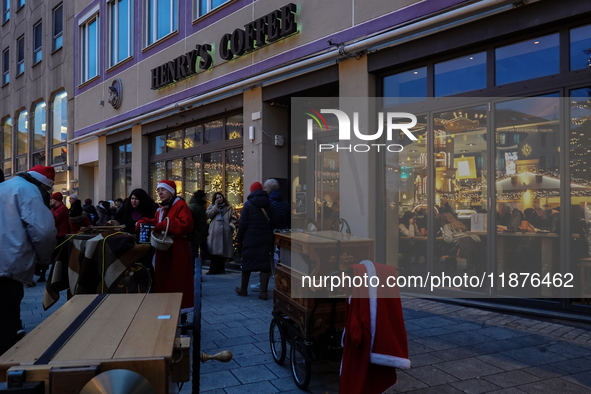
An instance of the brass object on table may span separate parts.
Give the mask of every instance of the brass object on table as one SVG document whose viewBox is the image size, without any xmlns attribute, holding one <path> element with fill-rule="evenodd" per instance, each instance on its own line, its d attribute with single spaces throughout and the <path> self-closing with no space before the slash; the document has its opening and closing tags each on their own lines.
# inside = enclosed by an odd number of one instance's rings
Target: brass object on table
<svg viewBox="0 0 591 394">
<path fill-rule="evenodd" d="M 229 350 L 225 350 L 213 355 L 210 355 L 204 352 L 201 353 L 200 359 L 202 363 L 203 363 L 209 360 L 216 360 L 222 362 L 228 362 L 232 360 L 232 354 Z"/>
<path fill-rule="evenodd" d="M 80 394 L 156 394 L 156 392 L 149 382 L 141 375 L 135 372 L 123 369 L 117 369 L 104 372 L 91 379 L 83 388 Z"/>
</svg>

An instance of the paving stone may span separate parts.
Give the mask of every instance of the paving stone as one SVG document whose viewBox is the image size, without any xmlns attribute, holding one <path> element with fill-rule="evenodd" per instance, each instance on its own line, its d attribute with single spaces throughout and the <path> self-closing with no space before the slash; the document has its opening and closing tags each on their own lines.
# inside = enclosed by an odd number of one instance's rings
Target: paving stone
<svg viewBox="0 0 591 394">
<path fill-rule="evenodd" d="M 241 345 L 228 347 L 227 350 L 231 351 L 234 357 L 251 356 L 258 355 L 262 354 L 262 351 L 252 344 L 247 344 L 245 345 Z"/>
<path fill-rule="evenodd" d="M 475 394 L 488 393 L 488 392 L 500 389 L 500 387 L 482 379 L 470 379 L 468 380 L 452 383 L 450 385 L 460 390 L 464 393 L 469 394 Z"/>
<path fill-rule="evenodd" d="M 219 371 L 221 372 L 216 372 L 204 374 L 201 374 L 200 379 L 200 390 L 204 391 L 217 389 L 240 385 L 240 383 L 234 376 L 230 371 Z"/>
<path fill-rule="evenodd" d="M 485 336 L 498 340 L 508 339 L 523 336 L 528 334 L 522 332 L 506 328 L 498 327 L 490 327 L 478 330 L 478 333 Z"/>
<path fill-rule="evenodd" d="M 414 355 L 431 352 L 433 349 L 417 343 L 413 341 L 408 341 L 408 348 L 409 356 Z"/>
<path fill-rule="evenodd" d="M 285 377 L 278 379 L 272 380 L 269 382 L 281 392 L 285 392 L 291 390 L 299 390 L 299 389 L 295 383 L 293 378 L 290 373 L 290 377 Z"/>
<path fill-rule="evenodd" d="M 440 385 L 457 381 L 458 379 L 444 372 L 433 366 L 423 366 L 425 367 L 412 368 L 406 371 L 410 375 L 431 386 Z"/>
<path fill-rule="evenodd" d="M 240 381 L 241 383 L 246 384 L 275 379 L 275 375 L 269 370 L 266 367 L 259 365 L 255 366 L 236 368 L 231 371 Z"/>
<path fill-rule="evenodd" d="M 248 367 L 256 365 L 260 365 L 270 363 L 272 360 L 274 363 L 273 357 L 269 354 L 260 354 L 256 355 L 250 355 L 234 356 L 233 359 L 235 361 L 242 367 Z M 286 357 L 285 365 L 289 364 L 289 359 L 290 358 Z"/>
<path fill-rule="evenodd" d="M 416 325 L 426 328 L 430 328 L 441 327 L 451 325 L 456 323 L 446 319 L 442 317 L 436 316 L 426 317 L 412 320 L 411 322 Z"/>
<path fill-rule="evenodd" d="M 202 319 L 201 329 L 201 333 L 213 331 L 225 330 L 227 327 L 226 325 L 222 323 L 210 324 L 203 320 Z"/>
<path fill-rule="evenodd" d="M 459 379 L 464 380 L 490 375 L 503 372 L 503 370 L 474 358 L 465 359 L 445 362 L 443 363 L 435 364 L 436 367 L 450 374 Z"/>
<path fill-rule="evenodd" d="M 438 337 L 430 337 L 428 338 L 423 338 L 415 339 L 414 342 L 420 345 L 426 346 L 434 350 L 443 350 L 453 348 L 458 346 L 456 345 L 444 340 Z"/>
<path fill-rule="evenodd" d="M 264 334 L 264 333 L 268 334 L 270 329 L 271 320 L 269 320 L 269 322 L 255 325 L 251 325 L 244 327 L 253 333 L 254 334 Z"/>
<path fill-rule="evenodd" d="M 562 342 L 558 343 L 547 345 L 548 350 L 564 357 L 569 358 L 575 358 L 591 356 L 591 349 L 587 349 L 583 347 L 568 343 Z"/>
<path fill-rule="evenodd" d="M 413 330 L 412 334 L 418 337 L 430 337 L 454 333 L 446 327 L 438 327 L 436 328 L 431 328 L 414 331 Z"/>
<path fill-rule="evenodd" d="M 280 365 L 274 362 L 270 363 L 264 364 L 271 372 L 279 378 L 290 377 L 292 376 L 289 360 L 287 360 L 282 364 L 284 365 Z"/>
<path fill-rule="evenodd" d="M 424 383 L 403 371 L 397 371 L 397 375 L 398 379 L 397 383 L 384 392 L 384 394 L 399 393 L 405 393 L 414 390 L 422 388 L 429 387 Z"/>
<path fill-rule="evenodd" d="M 411 363 L 411 368 L 420 367 L 422 366 L 435 364 L 444 361 L 443 359 L 437 357 L 431 353 L 427 353 L 423 354 L 411 356 L 409 356 Z"/>
<path fill-rule="evenodd" d="M 524 394 L 525 392 L 514 387 L 512 388 L 510 388 L 493 391 L 488 394 Z"/>
<path fill-rule="evenodd" d="M 482 329 L 482 325 L 481 324 L 465 322 L 465 320 L 460 320 L 463 322 L 455 325 L 445 326 L 445 328 L 451 332 L 464 332 L 474 330 L 478 330 Z"/>
<path fill-rule="evenodd" d="M 456 388 L 449 385 L 440 385 L 442 386 L 438 386 L 420 389 L 409 392 L 409 393 L 416 394 L 459 394 L 463 392 L 461 391 Z"/>
<path fill-rule="evenodd" d="M 499 353 L 491 354 L 476 357 L 479 358 L 478 359 L 487 363 L 493 365 L 506 371 L 511 371 L 528 367 L 529 365 Z"/>
<path fill-rule="evenodd" d="M 525 348 L 517 349 L 501 352 L 502 354 L 515 359 L 531 366 L 546 364 L 562 361 L 566 360 L 566 358 L 555 353 L 548 351 L 546 347 L 542 345 L 543 346 L 534 346 Z"/>
<path fill-rule="evenodd" d="M 527 347 L 547 344 L 553 342 L 553 340 L 547 337 L 542 336 L 538 335 L 529 335 L 516 338 L 509 339 L 507 340 L 513 342 L 522 347 Z"/>
<path fill-rule="evenodd" d="M 552 366 L 552 364 L 547 364 L 545 365 L 541 365 L 533 367 L 525 368 L 524 367 L 523 371 L 538 377 L 542 379 L 549 379 L 566 376 L 568 373 L 558 368 Z"/>
<path fill-rule="evenodd" d="M 516 370 L 514 371 L 506 372 L 498 374 L 482 377 L 486 380 L 502 388 L 506 388 L 513 387 L 523 384 L 539 381 L 540 379 L 539 377 L 529 374 L 521 370 Z"/>
<path fill-rule="evenodd" d="M 243 327 L 237 327 L 233 328 L 227 328 L 219 331 L 227 338 L 233 338 L 244 337 L 252 335 L 252 332 L 247 329 Z"/>
<path fill-rule="evenodd" d="M 522 347 L 526 347 L 527 346 L 522 346 L 514 342 L 507 340 L 501 340 L 497 341 L 492 341 L 475 344 L 472 346 L 483 351 L 483 353 L 494 353 L 502 351 L 510 350 Z"/>
<path fill-rule="evenodd" d="M 274 393 L 278 392 L 277 388 L 269 382 L 265 381 L 266 382 L 259 382 L 250 384 L 246 384 L 236 387 L 232 387 L 224 390 L 229 394 L 263 394 Z"/>
<path fill-rule="evenodd" d="M 231 338 L 227 338 L 217 339 L 213 341 L 217 346 L 222 347 L 227 347 L 246 344 L 251 343 L 255 343 L 256 341 L 255 339 L 250 336 L 244 336 L 246 337 Z"/>
<path fill-rule="evenodd" d="M 587 372 L 582 372 L 563 377 L 563 379 L 572 383 L 577 384 L 585 388 L 590 389 L 591 389 L 591 375 Z"/>
<path fill-rule="evenodd" d="M 460 346 L 467 346 L 490 341 L 490 339 L 473 331 L 469 331 L 461 334 L 461 335 L 456 333 L 452 334 L 445 334 L 438 337 L 457 345 Z"/>
<path fill-rule="evenodd" d="M 532 383 L 524 385 L 518 386 L 519 389 L 527 393 L 534 394 L 580 394 L 591 393 L 591 390 L 585 388 L 577 384 L 569 382 L 563 378 L 556 378 Z"/>
<path fill-rule="evenodd" d="M 478 349 L 471 346 L 465 347 L 459 347 L 438 351 L 430 353 L 441 359 L 448 361 L 463 359 L 473 357 L 479 356 L 483 353 Z"/>
<path fill-rule="evenodd" d="M 549 364 L 548 367 L 558 369 L 567 372 L 571 374 L 579 373 L 580 372 L 591 371 L 591 363 L 588 359 L 582 358 L 575 359 L 571 359 L 555 363 Z"/>
</svg>

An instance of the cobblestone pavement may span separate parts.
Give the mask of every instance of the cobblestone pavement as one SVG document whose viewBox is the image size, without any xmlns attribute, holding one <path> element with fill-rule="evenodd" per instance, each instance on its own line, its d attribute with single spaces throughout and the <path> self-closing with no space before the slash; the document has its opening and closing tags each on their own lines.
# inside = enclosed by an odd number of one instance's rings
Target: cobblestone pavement
<svg viewBox="0 0 591 394">
<path fill-rule="evenodd" d="M 403 303 L 412 369 L 398 372 L 398 383 L 386 393 L 440 394 L 453 393 L 485 393 L 506 394 L 529 393 L 591 393 L 591 327 L 554 321 L 550 322 L 532 318 L 420 299 L 404 299 Z M 230 363 L 209 361 L 201 365 L 201 393 L 300 393 L 293 381 L 289 367 L 289 359 L 281 366 L 274 363 L 269 349 L 268 332 L 271 319 L 272 301 L 260 301 L 256 292 L 249 292 L 248 297 L 239 297 L 233 292 L 239 281 L 239 272 L 216 276 L 207 276 L 203 288 L 202 329 L 201 350 L 211 354 L 223 350 L 231 350 L 234 357 Z M 64 292 L 58 304 L 44 313 L 41 304 L 44 286 L 26 288 L 21 314 L 26 331 L 30 331 L 66 301 Z M 338 393 L 338 362 L 322 360 L 313 364 L 309 393 Z M 191 393 L 191 383 L 187 382 L 181 393 Z M 251 284 L 258 282 L 258 276 L 252 275 Z"/>
</svg>

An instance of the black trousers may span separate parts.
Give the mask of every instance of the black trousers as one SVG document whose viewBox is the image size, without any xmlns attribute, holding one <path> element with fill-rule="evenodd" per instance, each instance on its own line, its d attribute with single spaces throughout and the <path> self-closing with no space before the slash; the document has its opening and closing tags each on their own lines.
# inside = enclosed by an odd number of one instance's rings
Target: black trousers
<svg viewBox="0 0 591 394">
<path fill-rule="evenodd" d="M 0 356 L 17 343 L 17 333 L 22 327 L 22 323 L 20 317 L 20 307 L 24 294 L 23 284 L 10 278 L 0 277 L 0 309 L 0 316 L 2 320 L 2 324 L 0 324 Z"/>
</svg>

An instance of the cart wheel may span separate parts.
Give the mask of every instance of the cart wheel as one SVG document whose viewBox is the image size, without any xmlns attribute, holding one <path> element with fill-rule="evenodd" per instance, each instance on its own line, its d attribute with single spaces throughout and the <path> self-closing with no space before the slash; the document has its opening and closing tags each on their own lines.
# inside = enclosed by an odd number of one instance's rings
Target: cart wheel
<svg viewBox="0 0 591 394">
<path fill-rule="evenodd" d="M 282 324 L 278 319 L 274 318 L 272 321 L 270 326 L 269 337 L 272 354 L 275 362 L 280 365 L 284 362 L 286 355 L 286 344 L 285 329 Z"/>
<path fill-rule="evenodd" d="M 300 389 L 305 390 L 309 385 L 311 377 L 311 362 L 308 350 L 306 346 L 302 340 L 296 337 L 291 346 L 291 355 L 290 353 L 291 361 L 292 373 L 295 383 Z"/>
</svg>

